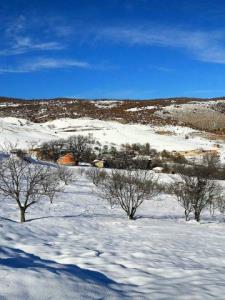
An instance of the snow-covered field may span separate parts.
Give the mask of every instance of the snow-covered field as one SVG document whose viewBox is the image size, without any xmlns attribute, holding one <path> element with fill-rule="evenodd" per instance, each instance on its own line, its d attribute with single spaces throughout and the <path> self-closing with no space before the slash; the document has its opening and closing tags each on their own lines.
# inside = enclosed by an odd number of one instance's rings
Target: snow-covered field
<svg viewBox="0 0 225 300">
<path fill-rule="evenodd" d="M 27 213 L 28 222 L 21 224 L 16 221 L 20 218 L 14 201 L 6 202 L 1 198 L 0 213 L 0 299 L 76 299 L 90 300 L 95 299 L 133 299 L 192 300 L 225 299 L 225 224 L 222 216 L 216 216 L 214 219 L 205 214 L 201 224 L 191 221 L 185 223 L 182 209 L 171 196 L 161 195 L 154 201 L 146 201 L 138 212 L 138 219 L 130 222 L 119 208 L 111 209 L 108 204 L 98 197 L 96 188 L 85 176 L 81 176 L 78 168 L 74 167 L 77 178 L 53 203 L 43 202 L 31 207 Z M 87 119 L 61 119 L 41 124 L 32 123 L 23 119 L 9 118 L 1 118 L 0 123 L 0 145 L 12 143 L 24 148 L 54 139 L 63 138 L 76 134 L 91 134 L 103 144 L 146 143 L 159 150 L 175 150 L 212 149 L 216 143 L 193 133 L 197 132 L 187 127 L 171 126 L 157 127 Z M 220 154 L 224 154 L 224 145 L 221 141 Z M 169 175 L 159 175 L 167 182 Z M 170 132 L 168 135 L 160 134 L 161 131 Z M 189 135 L 189 139 L 185 139 L 185 135 Z"/>
<path fill-rule="evenodd" d="M 183 299 L 187 300 L 206 299 L 224 299 L 225 291 L 225 225 L 222 221 L 222 217 L 217 217 L 212 223 L 206 214 L 201 224 L 183 221 L 183 211 L 172 197 L 162 195 L 154 201 L 146 201 L 138 212 L 139 219 L 132 221 L 128 220 L 119 208 L 111 209 L 107 203 L 97 197 L 97 191 L 93 184 L 83 176 L 78 175 L 77 180 L 72 184 L 51 204 L 47 202 L 37 204 L 28 211 L 27 216 L 29 222 L 23 224 L 17 223 L 18 213 L 14 202 L 0 203 L 0 299 L 123 299 Z M 79 172 L 75 167 L 73 172 Z"/>
<path fill-rule="evenodd" d="M 194 135 L 197 131 L 187 127 L 179 126 L 170 126 L 170 125 L 161 127 L 136 124 L 123 124 L 113 121 L 105 121 L 94 119 L 81 118 L 79 119 L 60 119 L 44 123 L 34 123 L 21 119 L 9 117 L 7 118 L 0 118 L 0 145 L 10 143 L 16 144 L 20 147 L 31 147 L 31 143 L 33 145 L 54 139 L 63 138 L 76 134 L 83 134 L 85 135 L 91 133 L 100 143 L 105 144 L 119 145 L 123 143 L 150 143 L 150 146 L 160 151 L 165 150 L 172 150 L 183 151 L 197 149 L 201 148 L 206 150 L 213 149 L 215 145 L 215 141 L 211 141 L 199 135 Z M 172 133 L 172 135 L 166 135 L 158 134 L 157 131 L 168 131 Z M 185 136 L 190 134 L 189 139 L 185 139 Z M 224 146 L 224 143 L 221 143 L 221 150 Z"/>
</svg>

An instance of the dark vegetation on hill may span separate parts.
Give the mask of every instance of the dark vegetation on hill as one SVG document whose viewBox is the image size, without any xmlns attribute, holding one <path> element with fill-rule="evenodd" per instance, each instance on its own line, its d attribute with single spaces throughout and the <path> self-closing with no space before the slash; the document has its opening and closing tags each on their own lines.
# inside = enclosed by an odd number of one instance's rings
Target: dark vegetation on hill
<svg viewBox="0 0 225 300">
<path fill-rule="evenodd" d="M 225 99 L 224 97 L 209 99 L 183 97 L 177 98 L 154 99 L 148 100 L 134 100 L 126 99 L 122 100 L 112 99 L 96 99 L 92 100 L 82 99 L 58 98 L 50 99 L 31 99 L 29 100 L 3 97 L 0 97 L 0 117 L 13 117 L 24 118 L 33 122 L 39 123 L 61 118 L 72 118 L 74 119 L 84 117 L 94 118 L 104 120 L 115 120 L 124 123 L 137 123 L 144 124 L 165 125 L 169 124 L 176 125 L 185 125 L 193 127 L 195 126 L 191 123 L 175 119 L 171 116 L 165 116 L 163 117 L 156 113 L 163 109 L 164 107 L 172 105 L 181 105 L 198 101 L 198 102 L 215 101 L 219 99 Z M 223 110 L 219 112 L 224 113 Z"/>
</svg>

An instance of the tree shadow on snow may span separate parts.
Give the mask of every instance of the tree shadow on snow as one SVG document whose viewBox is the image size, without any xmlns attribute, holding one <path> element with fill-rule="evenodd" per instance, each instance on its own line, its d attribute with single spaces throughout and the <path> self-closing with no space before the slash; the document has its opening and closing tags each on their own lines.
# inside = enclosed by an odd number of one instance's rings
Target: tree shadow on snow
<svg viewBox="0 0 225 300">
<path fill-rule="evenodd" d="M 118 293 L 118 297 L 124 297 L 125 295 L 124 291 L 121 290 L 121 285 L 99 272 L 81 268 L 75 265 L 69 264 L 60 264 L 54 261 L 42 259 L 38 256 L 28 253 L 19 249 L 12 248 L 8 247 L 0 247 L 0 270 L 2 267 L 6 267 L 14 269 L 20 269 L 25 271 L 26 270 L 30 270 L 38 272 L 46 271 L 61 276 L 67 276 L 73 280 L 73 279 L 77 280 L 78 279 L 86 283 L 92 284 L 96 287 L 103 287 L 111 291 Z"/>
<path fill-rule="evenodd" d="M 26 222 L 29 222 L 39 220 L 53 218 L 57 219 L 62 218 L 76 218 L 80 217 L 85 218 L 93 218 L 106 217 L 110 216 L 107 214 L 95 213 L 93 214 L 89 213 L 87 214 L 84 212 L 81 213 L 76 215 L 72 215 L 52 216 L 46 216 L 34 218 L 29 219 L 28 218 Z M 121 219 L 121 215 L 110 215 L 115 219 Z"/>
<path fill-rule="evenodd" d="M 14 223 L 20 223 L 17 221 L 13 220 L 9 218 L 7 218 L 0 216 L 0 220 L 8 221 Z"/>
<path fill-rule="evenodd" d="M 137 216 L 136 219 L 145 219 L 160 220 L 177 220 L 184 219 L 184 216 L 180 215 L 143 215 L 141 216 Z"/>
</svg>

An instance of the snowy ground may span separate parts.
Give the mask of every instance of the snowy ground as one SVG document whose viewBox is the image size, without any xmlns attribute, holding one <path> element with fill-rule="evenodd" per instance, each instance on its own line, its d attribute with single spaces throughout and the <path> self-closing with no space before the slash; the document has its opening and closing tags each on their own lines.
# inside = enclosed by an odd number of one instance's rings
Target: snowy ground
<svg viewBox="0 0 225 300">
<path fill-rule="evenodd" d="M 24 224 L 17 223 L 18 213 L 13 202 L 0 205 L 0 299 L 159 299 L 172 300 L 224 299 L 225 291 L 225 224 L 218 218 L 211 222 L 206 214 L 201 225 L 194 222 L 184 222 L 182 211 L 174 199 L 168 196 L 162 196 L 156 201 L 147 201 L 137 214 L 141 217 L 134 221 L 128 221 L 123 212 L 118 209 L 110 209 L 107 203 L 98 199 L 95 187 L 85 177 L 79 176 L 77 180 L 52 204 L 45 202 L 28 211 L 27 218 L 31 220 Z"/>
<path fill-rule="evenodd" d="M 123 143 L 149 143 L 154 148 L 160 151 L 165 150 L 173 150 L 182 151 L 198 149 L 202 148 L 206 150 L 213 149 L 215 146 L 216 141 L 211 141 L 198 134 L 194 135 L 197 131 L 187 127 L 179 126 L 166 126 L 158 127 L 136 124 L 123 124 L 113 121 L 105 121 L 94 119 L 81 118 L 79 119 L 60 119 L 40 124 L 30 122 L 23 119 L 11 118 L 0 118 L 0 145 L 10 142 L 11 143 L 16 144 L 20 147 L 30 147 L 52 139 L 65 138 L 72 135 L 81 134 L 87 134 L 91 133 L 102 144 L 108 144 L 119 145 Z M 156 133 L 159 131 L 168 131 L 173 134 L 168 135 Z M 225 146 L 224 142 L 217 142 L 221 144 L 221 151 L 223 152 Z M 185 136 L 190 134 L 189 139 L 185 139 Z"/>
</svg>

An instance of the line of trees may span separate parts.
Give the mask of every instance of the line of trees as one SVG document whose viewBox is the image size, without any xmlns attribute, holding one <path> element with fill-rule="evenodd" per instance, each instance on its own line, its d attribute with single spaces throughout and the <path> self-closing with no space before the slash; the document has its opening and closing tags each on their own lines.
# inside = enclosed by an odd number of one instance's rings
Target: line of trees
<svg viewBox="0 0 225 300">
<path fill-rule="evenodd" d="M 194 215 L 195 220 L 199 222 L 203 211 L 207 209 L 211 211 L 218 209 L 223 213 L 225 210 L 225 203 L 222 186 L 216 180 L 222 169 L 217 156 L 205 156 L 203 161 L 204 165 L 180 165 L 180 170 L 174 182 L 162 186 L 159 182 L 158 177 L 152 172 L 148 170 L 142 170 L 136 166 L 127 170 L 119 170 L 115 169 L 107 172 L 96 168 L 91 168 L 86 171 L 86 176 L 90 178 L 95 185 L 99 190 L 100 197 L 108 201 L 111 207 L 121 207 L 129 218 L 134 220 L 138 209 L 145 201 L 152 200 L 158 195 L 163 192 L 173 195 L 184 209 L 185 220 L 189 220 L 191 214 Z M 52 204 L 58 193 L 62 192 L 65 186 L 73 180 L 73 173 L 69 168 L 58 166 L 51 167 L 44 164 L 36 163 L 32 163 L 22 158 L 17 159 L 9 156 L 8 158 L 0 160 L 0 196 L 4 199 L 9 199 L 13 200 L 19 209 L 21 222 L 26 222 L 26 213 L 28 209 L 41 200 L 49 199 Z M 86 146 L 78 148 L 75 143 L 83 144 L 87 145 L 87 140 L 83 140 L 78 136 L 69 140 L 72 146 L 77 149 L 76 153 L 84 151 L 88 149 Z M 144 151 L 150 151 L 150 147 L 145 147 Z"/>
<path fill-rule="evenodd" d="M 100 197 L 108 202 L 112 208 L 115 207 L 120 207 L 127 215 L 129 219 L 134 219 L 137 211 L 144 201 L 148 200 L 152 200 L 161 193 L 173 195 L 178 202 L 183 208 L 186 221 L 190 220 L 190 214 L 193 214 L 195 220 L 199 223 L 203 210 L 209 210 L 212 214 L 217 208 L 221 213 L 225 212 L 225 196 L 221 184 L 202 173 L 200 169 L 196 166 L 189 175 L 178 174 L 172 183 L 161 185 L 157 176 L 151 172 L 139 170 L 113 170 L 109 172 L 105 172 L 104 170 L 92 169 L 87 171 L 86 175 L 98 188 Z"/>
</svg>

